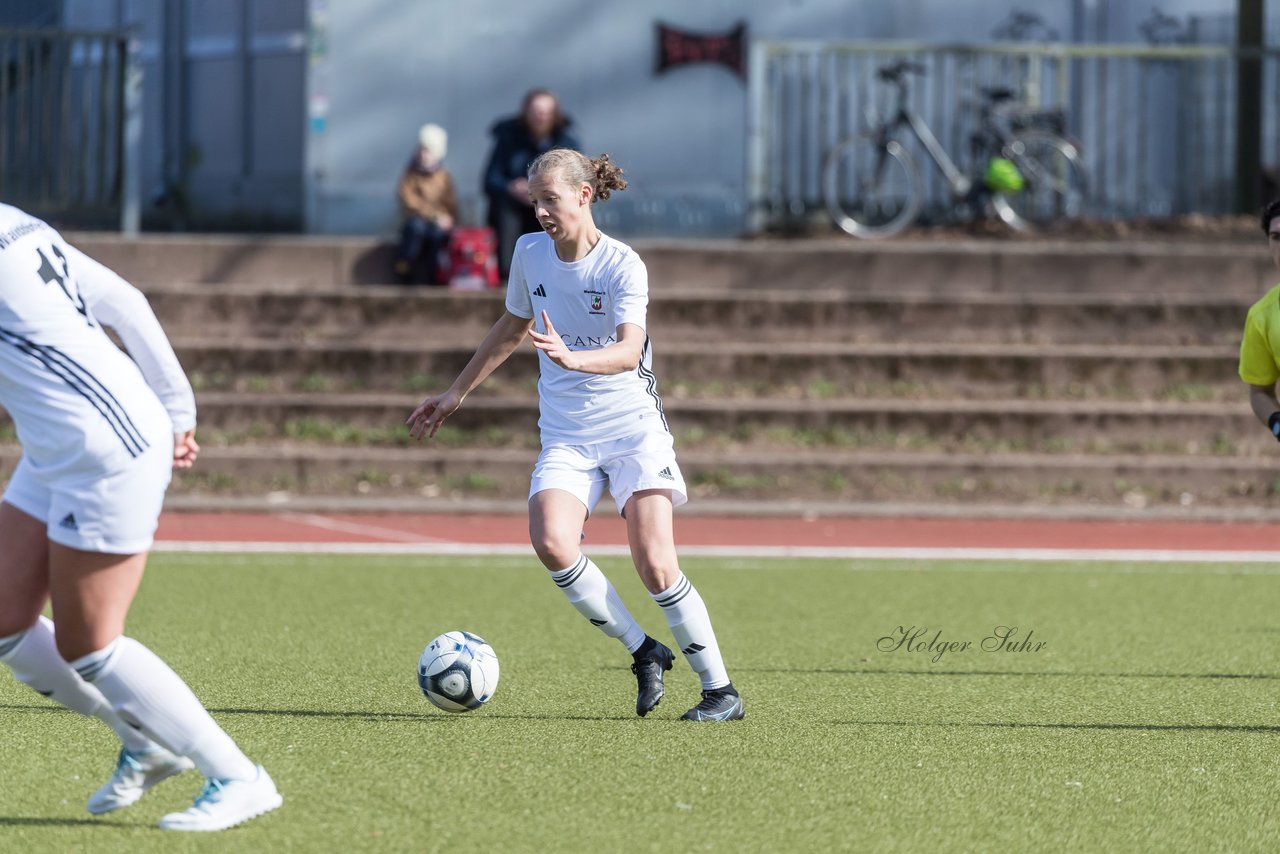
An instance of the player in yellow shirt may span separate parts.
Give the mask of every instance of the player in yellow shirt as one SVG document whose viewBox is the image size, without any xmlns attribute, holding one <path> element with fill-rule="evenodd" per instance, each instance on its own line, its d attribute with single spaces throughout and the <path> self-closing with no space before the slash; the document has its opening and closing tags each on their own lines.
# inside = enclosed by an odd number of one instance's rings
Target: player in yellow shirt
<svg viewBox="0 0 1280 854">
<path fill-rule="evenodd" d="M 1250 385 L 1250 406 L 1261 422 L 1280 440 L 1280 402 L 1277 398 L 1276 384 L 1280 377 L 1280 284 L 1277 284 L 1249 309 L 1241 346 L 1239 373 L 1242 380 Z M 1271 255 L 1276 267 L 1280 270 L 1280 199 L 1276 199 L 1264 209 L 1261 221 L 1262 227 L 1267 236 Z"/>
</svg>

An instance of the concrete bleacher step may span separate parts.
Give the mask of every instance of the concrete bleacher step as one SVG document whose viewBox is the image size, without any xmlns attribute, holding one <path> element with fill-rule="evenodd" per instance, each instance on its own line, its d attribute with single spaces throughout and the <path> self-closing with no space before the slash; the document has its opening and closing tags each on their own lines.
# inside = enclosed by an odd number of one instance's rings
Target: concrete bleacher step
<svg viewBox="0 0 1280 854">
<path fill-rule="evenodd" d="M 970 241 L 897 240 L 886 243 L 833 239 L 789 241 L 764 240 L 714 243 L 654 242 L 636 244 L 647 263 L 655 291 L 677 284 L 691 284 L 737 291 L 771 287 L 783 280 L 804 289 L 836 288 L 850 292 L 908 292 L 940 294 L 959 289 L 1011 293 L 1127 293 L 1192 294 L 1213 291 L 1237 295 L 1262 294 L 1277 277 L 1262 243 L 1143 241 L 1103 242 L 1038 240 Z"/>
<path fill-rule="evenodd" d="M 1237 348 L 1229 345 L 1187 345 L 1175 346 L 883 343 L 833 343 L 813 340 L 761 343 L 752 341 L 702 342 L 677 340 L 653 347 L 660 392 L 667 387 L 739 386 L 744 393 L 760 393 L 771 387 L 824 385 L 836 390 L 857 386 L 918 385 L 923 393 L 940 388 L 954 394 L 994 397 L 1019 393 L 1055 397 L 1086 384 L 1102 396 L 1154 396 L 1179 387 L 1200 386 L 1236 389 Z M 187 372 L 206 386 L 239 387 L 269 375 L 285 388 L 325 384 L 374 390 L 403 388 L 406 381 L 425 375 L 442 388 L 456 377 L 473 355 L 474 347 L 429 341 L 329 341 L 307 342 L 176 338 L 174 347 Z M 539 370 L 533 349 L 527 344 L 494 373 L 495 384 L 534 387 Z"/>
<path fill-rule="evenodd" d="M 655 294 L 650 304 L 649 325 L 658 344 L 684 339 L 733 341 L 749 328 L 753 341 L 780 341 L 1022 343 L 1160 345 L 1234 343 L 1252 298 L 1210 291 L 1192 295 L 1115 292 L 1095 294 L 952 292 L 931 296 L 908 292 L 870 293 L 784 289 L 730 293 L 694 288 Z M 161 285 L 145 289 L 171 337 L 212 336 L 309 341 L 413 341 L 475 346 L 503 310 L 504 292 L 460 292 L 434 288 L 411 289 L 382 286 L 344 286 L 310 290 L 259 285 Z"/>
<path fill-rule="evenodd" d="M 941 501 L 1032 502 L 1050 505 L 1077 502 L 1120 503 L 1129 506 L 1236 506 L 1254 508 L 1280 507 L 1275 488 L 1280 482 L 1280 461 L 1275 459 L 1116 455 L 978 454 L 902 452 L 776 451 L 682 451 L 681 465 L 694 498 L 775 500 L 783 495 L 795 500 L 832 501 L 936 502 Z M 279 493 L 346 500 L 352 508 L 368 497 L 483 498 L 517 501 L 525 496 L 535 453 L 529 449 L 475 448 L 344 448 L 280 445 L 205 449 L 197 469 L 176 474 L 171 494 L 184 499 L 242 494 Z M 17 448 L 0 446 L 0 466 L 10 470 L 17 459 Z"/>
<path fill-rule="evenodd" d="M 1262 243 L 1058 243 L 1034 240 L 960 241 L 949 239 L 873 243 L 850 241 L 636 241 L 651 277 L 650 315 L 659 388 L 693 494 L 706 502 L 791 501 L 803 506 L 951 504 L 956 507 L 1219 508 L 1226 512 L 1280 512 L 1276 445 L 1255 420 L 1234 369 L 1247 306 L 1279 278 Z M 204 454 L 195 471 L 178 473 L 171 496 L 188 507 L 267 497 L 337 502 L 354 509 L 374 500 L 449 503 L 492 500 L 520 507 L 537 447 L 536 360 L 527 349 L 502 366 L 430 444 L 410 443 L 403 422 L 416 403 L 454 377 L 503 308 L 503 289 L 474 293 L 388 286 L 389 248 L 367 238 L 147 236 L 137 241 L 91 234 L 80 245 L 146 290 L 198 388 Z M 13 445 L 0 445 L 0 465 L 16 461 Z"/>
<path fill-rule="evenodd" d="M 721 436 L 733 441 L 845 444 L 862 442 L 924 448 L 1080 446 L 1138 451 L 1175 448 L 1181 453 L 1204 453 L 1216 448 L 1237 452 L 1274 445 L 1242 400 L 1239 404 L 1096 400 L 1081 401 L 1000 399 L 881 399 L 691 398 L 665 400 L 666 417 L 676 435 Z M 290 432 L 349 432 L 357 444 L 363 430 L 389 441 L 423 396 L 410 393 L 356 393 L 340 395 L 308 393 L 245 394 L 211 392 L 200 396 L 201 428 L 244 438 L 286 438 Z M 448 426 L 467 436 L 537 437 L 537 397 L 530 395 L 474 396 L 449 418 Z"/>
<path fill-rule="evenodd" d="M 855 293 L 908 291 L 939 294 L 960 290 L 1019 293 L 1115 293 L 1189 294 L 1212 292 L 1242 296 L 1261 294 L 1276 279 L 1263 242 L 1203 241 L 1103 241 L 906 239 L 879 243 L 836 238 L 816 240 L 635 240 L 630 243 L 644 257 L 654 293 L 693 287 L 731 291 L 775 288 L 783 281 L 803 290 L 835 289 Z M 389 283 L 392 247 L 368 237 L 149 234 L 136 239 L 108 233 L 71 233 L 68 237 L 82 249 L 136 283 L 269 283 L 306 289 L 348 283 Z"/>
</svg>

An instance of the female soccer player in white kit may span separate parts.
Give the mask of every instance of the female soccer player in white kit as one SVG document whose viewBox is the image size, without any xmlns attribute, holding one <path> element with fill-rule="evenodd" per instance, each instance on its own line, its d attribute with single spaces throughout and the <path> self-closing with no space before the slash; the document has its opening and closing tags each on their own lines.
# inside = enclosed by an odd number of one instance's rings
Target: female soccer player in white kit
<svg viewBox="0 0 1280 854">
<path fill-rule="evenodd" d="M 144 296 L 120 277 L 67 244 L 52 227 L 14 207 L 0 204 L 0 404 L 11 414 L 23 452 L 0 504 L 0 660 L 24 683 L 45 696 L 110 726 L 123 742 L 115 774 L 87 802 L 90 813 L 102 814 L 131 805 L 156 783 L 195 766 L 209 779 L 190 809 L 163 817 L 161 828 L 204 832 L 229 827 L 280 806 L 282 800 L 265 769 L 249 760 L 206 711 L 182 679 L 145 646 L 123 634 L 126 614 L 140 583 L 172 469 L 192 466 L 199 449 L 194 437 L 196 414 L 192 389 Z M 115 330 L 129 351 L 124 354 L 102 330 L 104 324 Z M 53 621 L 40 615 L 51 600 Z"/>
<path fill-rule="evenodd" d="M 636 712 L 643 717 L 663 698 L 663 671 L 672 668 L 672 651 L 644 633 L 600 569 L 580 551 L 581 532 L 589 514 L 608 487 L 627 524 L 631 554 L 641 580 L 664 613 L 680 649 L 702 681 L 702 700 L 682 718 L 701 722 L 742 719 L 743 701 L 729 679 L 703 599 L 678 567 L 671 511 L 688 499 L 651 367 L 651 347 L 646 333 L 647 271 L 632 248 L 603 234 L 594 223 L 591 204 L 626 186 L 619 169 L 605 154 L 594 160 L 569 149 L 554 149 L 538 157 L 528 169 L 529 193 L 544 233 L 521 236 L 513 255 L 505 311 L 448 391 L 426 399 L 407 419 L 413 437 L 432 436 L 451 413 L 529 335 L 539 352 L 541 452 L 532 475 L 529 503 L 531 540 L 536 553 L 575 608 L 610 637 L 618 639 L 632 655 L 638 686 Z"/>
</svg>

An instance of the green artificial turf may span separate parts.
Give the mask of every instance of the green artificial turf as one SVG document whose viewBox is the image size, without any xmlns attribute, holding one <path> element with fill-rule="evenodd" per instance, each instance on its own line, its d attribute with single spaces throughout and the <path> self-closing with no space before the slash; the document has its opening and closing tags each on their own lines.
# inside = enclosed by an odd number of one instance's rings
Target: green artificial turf
<svg viewBox="0 0 1280 854">
<path fill-rule="evenodd" d="M 166 782 L 129 810 L 96 819 L 84 811 L 84 800 L 112 769 L 116 746 L 105 727 L 61 710 L 0 671 L 0 851 L 284 851 L 1219 851 L 1275 850 L 1278 803 L 1280 566 L 685 559 L 684 566 L 711 610 L 732 677 L 745 697 L 747 720 L 732 724 L 693 724 L 676 720 L 698 698 L 697 678 L 678 660 L 664 702 L 648 719 L 636 719 L 629 657 L 579 616 L 531 558 L 155 555 L 128 628 L 183 675 L 225 728 L 272 773 L 285 798 L 283 809 L 229 832 L 192 837 L 153 829 L 161 814 L 187 805 L 201 783 L 194 773 Z M 417 655 L 434 634 L 459 627 L 489 639 L 502 661 L 501 684 L 487 707 L 464 716 L 439 712 L 422 697 L 414 679 Z M 598 560 L 649 633 L 670 642 L 664 620 L 623 559 Z M 888 648 L 900 625 L 972 646 L 942 654 Z M 983 652 L 980 642 L 1002 624 L 1044 646 L 1038 650 Z"/>
</svg>

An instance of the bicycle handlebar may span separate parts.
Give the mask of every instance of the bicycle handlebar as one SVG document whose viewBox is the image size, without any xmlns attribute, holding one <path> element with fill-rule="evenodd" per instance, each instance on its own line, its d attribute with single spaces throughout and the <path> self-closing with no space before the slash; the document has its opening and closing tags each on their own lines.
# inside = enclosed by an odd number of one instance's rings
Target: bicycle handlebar
<svg viewBox="0 0 1280 854">
<path fill-rule="evenodd" d="M 927 72 L 927 67 L 920 63 L 908 61 L 901 61 L 890 65 L 881 67 L 877 72 L 879 79 L 888 82 L 901 82 L 902 75 L 909 73 L 923 75 Z"/>
</svg>

